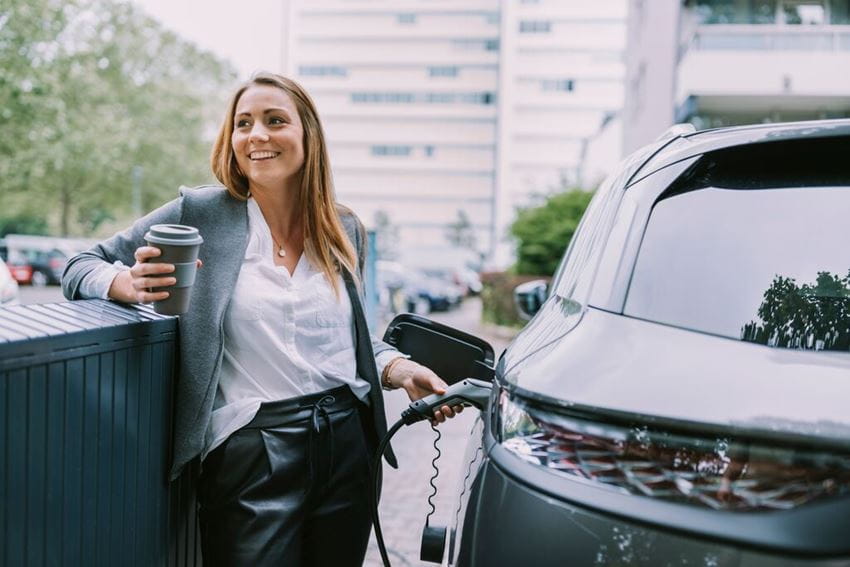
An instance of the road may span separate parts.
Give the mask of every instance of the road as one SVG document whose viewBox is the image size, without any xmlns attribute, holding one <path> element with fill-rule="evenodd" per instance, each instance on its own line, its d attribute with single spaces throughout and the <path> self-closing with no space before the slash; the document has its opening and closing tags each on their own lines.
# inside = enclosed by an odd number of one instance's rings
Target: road
<svg viewBox="0 0 850 567">
<path fill-rule="evenodd" d="M 433 446 L 435 434 L 427 423 L 423 422 L 402 428 L 393 439 L 393 446 L 399 461 L 399 469 L 395 470 L 385 465 L 382 497 L 380 510 L 384 539 L 393 565 L 430 565 L 419 560 L 419 549 L 421 533 L 428 510 L 427 498 L 431 491 L 429 480 L 433 473 L 431 461 L 435 453 Z M 468 407 L 462 414 L 439 427 L 442 436 L 439 445 L 442 455 L 438 462 L 439 475 L 435 482 L 439 490 L 434 500 L 436 511 L 431 521 L 432 525 L 447 525 L 455 509 L 454 493 L 466 464 L 462 462 L 469 432 L 478 412 Z M 445 313 L 433 313 L 430 318 L 488 340 L 494 348 L 497 358 L 506 345 L 508 339 L 488 333 L 480 324 L 481 304 L 479 298 L 468 298 L 458 309 Z M 58 286 L 40 288 L 21 286 L 21 303 L 44 303 L 65 301 Z M 385 392 L 387 419 L 389 424 L 394 423 L 410 402 L 402 391 Z M 369 566 L 381 566 L 380 558 L 373 534 L 365 564 Z"/>
</svg>

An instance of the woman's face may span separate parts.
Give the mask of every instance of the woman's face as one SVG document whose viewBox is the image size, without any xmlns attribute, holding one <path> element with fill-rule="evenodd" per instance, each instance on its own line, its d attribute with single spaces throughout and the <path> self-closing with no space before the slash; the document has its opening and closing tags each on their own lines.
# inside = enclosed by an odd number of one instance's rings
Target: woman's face
<svg viewBox="0 0 850 567">
<path fill-rule="evenodd" d="M 253 191 L 262 188 L 275 190 L 280 188 L 299 174 L 304 163 L 303 134 L 302 124 L 294 103 L 285 91 L 271 85 L 252 85 L 243 92 L 235 108 L 234 125 L 231 141 L 234 154 L 240 169 L 248 179 L 249 189 Z"/>
</svg>

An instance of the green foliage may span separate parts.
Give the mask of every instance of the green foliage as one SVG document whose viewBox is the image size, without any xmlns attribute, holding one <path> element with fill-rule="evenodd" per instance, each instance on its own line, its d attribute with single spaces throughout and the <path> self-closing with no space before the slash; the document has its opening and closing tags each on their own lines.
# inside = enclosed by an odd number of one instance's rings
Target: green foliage
<svg viewBox="0 0 850 567">
<path fill-rule="evenodd" d="M 518 241 L 515 271 L 520 274 L 536 274 L 550 276 L 554 273 L 563 254 L 573 235 L 593 193 L 574 189 L 569 191 L 552 195 L 541 206 L 520 210 L 516 219 L 511 227 L 511 233 Z"/>
<path fill-rule="evenodd" d="M 482 307 L 482 320 L 487 323 L 517 328 L 524 326 L 525 321 L 520 318 L 513 297 L 513 291 L 519 285 L 538 278 L 537 276 L 518 275 L 506 272 L 489 272 L 481 274 L 483 288 L 481 293 Z"/>
<path fill-rule="evenodd" d="M 30 215 L 18 215 L 16 216 L 0 218 L 0 239 L 8 234 L 33 234 L 31 235 L 45 234 L 47 230 L 47 221 L 42 217 Z"/>
<path fill-rule="evenodd" d="M 38 213 L 48 219 L 53 233 L 87 234 L 115 218 L 126 220 L 131 216 L 131 172 L 136 165 L 142 168 L 142 206 L 146 211 L 175 196 L 178 185 L 203 183 L 210 180 L 207 162 L 213 128 L 235 74 L 229 65 L 177 38 L 129 3 L 106 0 L 8 0 L 0 10 L 0 126 L 5 134 L 0 139 L 0 210 L 7 215 Z"/>
<path fill-rule="evenodd" d="M 818 272 L 815 284 L 798 285 L 794 279 L 777 275 L 770 286 L 765 292 L 758 313 L 759 321 L 751 321 L 742 327 L 742 340 L 787 348 L 850 351 L 850 270 L 845 277 L 827 272 Z"/>
</svg>

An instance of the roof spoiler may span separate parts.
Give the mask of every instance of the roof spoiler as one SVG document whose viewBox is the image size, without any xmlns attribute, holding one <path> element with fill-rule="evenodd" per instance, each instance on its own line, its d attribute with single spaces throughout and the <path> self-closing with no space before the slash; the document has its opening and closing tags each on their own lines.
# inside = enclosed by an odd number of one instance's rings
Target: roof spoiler
<svg viewBox="0 0 850 567">
<path fill-rule="evenodd" d="M 689 134 L 696 132 L 696 129 L 694 125 L 690 123 L 678 123 L 671 126 L 654 141 L 658 142 Z"/>
</svg>

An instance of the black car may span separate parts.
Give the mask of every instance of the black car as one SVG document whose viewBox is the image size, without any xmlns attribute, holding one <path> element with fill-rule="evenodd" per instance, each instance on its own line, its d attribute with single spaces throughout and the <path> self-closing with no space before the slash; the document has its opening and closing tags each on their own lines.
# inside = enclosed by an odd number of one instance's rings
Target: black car
<svg viewBox="0 0 850 567">
<path fill-rule="evenodd" d="M 525 310 L 538 311 L 496 364 L 490 403 L 473 429 L 453 528 L 449 530 L 447 554 L 450 565 L 710 565 L 823 566 L 850 565 L 850 262 L 850 120 L 746 126 L 697 132 L 680 127 L 628 158 L 598 189 L 541 305 L 535 305 L 539 288 L 522 290 Z"/>
</svg>

